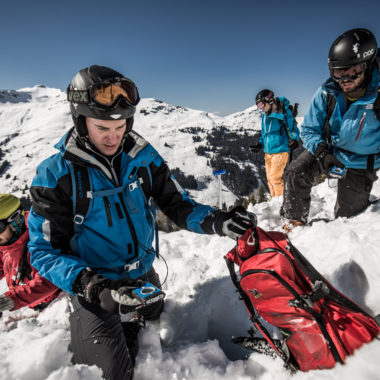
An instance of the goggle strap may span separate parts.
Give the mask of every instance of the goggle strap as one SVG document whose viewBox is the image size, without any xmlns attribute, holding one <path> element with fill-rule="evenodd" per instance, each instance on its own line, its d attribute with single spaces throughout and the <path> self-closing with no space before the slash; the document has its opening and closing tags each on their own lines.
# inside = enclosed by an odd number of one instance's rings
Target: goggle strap
<svg viewBox="0 0 380 380">
<path fill-rule="evenodd" d="M 19 209 L 14 212 L 6 219 L 1 220 L 0 223 L 0 233 L 3 233 L 8 225 L 10 225 L 11 229 L 14 231 L 17 225 L 21 220 L 22 211 L 23 210 Z"/>
</svg>

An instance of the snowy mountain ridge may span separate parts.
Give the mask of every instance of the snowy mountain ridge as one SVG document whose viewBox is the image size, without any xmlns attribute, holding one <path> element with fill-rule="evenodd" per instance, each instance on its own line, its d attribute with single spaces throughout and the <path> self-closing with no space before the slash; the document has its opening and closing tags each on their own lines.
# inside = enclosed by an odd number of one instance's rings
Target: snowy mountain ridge
<svg viewBox="0 0 380 380">
<path fill-rule="evenodd" d="M 0 157 L 4 155 L 0 173 L 1 178 L 0 191 L 10 189 L 17 194 L 21 194 L 30 184 L 35 173 L 35 169 L 40 162 L 52 154 L 57 153 L 53 145 L 73 126 L 65 93 L 58 89 L 47 88 L 42 86 L 17 90 L 0 90 Z M 203 197 L 197 190 L 192 195 L 202 202 L 204 197 L 211 198 L 216 202 L 217 193 L 216 189 L 217 179 L 212 175 L 213 169 L 207 165 L 207 158 L 195 154 L 196 147 L 202 144 L 208 131 L 216 127 L 225 126 L 230 130 L 240 130 L 248 125 L 253 132 L 260 129 L 260 115 L 255 106 L 244 111 L 224 117 L 220 117 L 211 113 L 168 104 L 151 98 L 147 98 L 140 101 L 135 114 L 134 129 L 149 141 L 165 159 L 171 168 L 178 168 L 187 175 L 193 175 L 209 189 L 207 193 L 203 191 Z M 232 204 L 236 197 L 232 192 L 224 188 L 225 202 Z M 198 141 L 194 142 L 193 135 L 197 136 Z"/>
</svg>

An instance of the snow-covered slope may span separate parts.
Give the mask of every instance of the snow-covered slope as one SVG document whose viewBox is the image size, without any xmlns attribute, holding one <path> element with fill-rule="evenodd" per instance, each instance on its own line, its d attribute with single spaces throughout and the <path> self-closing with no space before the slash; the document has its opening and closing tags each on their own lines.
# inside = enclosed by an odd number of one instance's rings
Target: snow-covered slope
<svg viewBox="0 0 380 380">
<path fill-rule="evenodd" d="M 54 144 L 58 142 L 63 134 L 73 126 L 65 93 L 60 90 L 36 86 L 15 91 L 0 91 L 0 156 L 6 169 L 10 165 L 9 169 L 2 171 L 0 162 L 0 191 L 12 191 L 20 195 L 29 186 L 34 175 L 36 166 L 45 158 L 55 153 Z M 153 99 L 142 99 L 136 110 L 134 126 L 135 130 L 151 142 L 168 163 L 171 168 L 178 168 L 187 175 L 194 175 L 196 179 L 204 184 L 202 192 L 192 191 L 192 195 L 200 202 L 207 200 L 216 205 L 217 200 L 217 180 L 212 174 L 212 168 L 208 166 L 206 157 L 195 155 L 195 148 L 203 142 L 194 143 L 193 138 L 194 134 L 189 132 L 189 128 L 197 128 L 199 137 L 204 139 L 206 133 L 214 127 L 224 125 L 231 129 L 239 129 L 244 125 L 248 128 L 256 130 L 260 128 L 259 114 L 255 106 L 240 113 L 230 115 L 224 118 L 205 112 L 172 105 Z M 224 188 L 224 201 L 228 204 L 232 204 L 236 197 L 228 189 Z"/>
<path fill-rule="evenodd" d="M 313 371 L 292 376 L 284 369 L 280 361 L 241 349 L 230 342 L 231 336 L 245 335 L 250 325 L 248 315 L 231 282 L 223 257 L 235 244 L 231 239 L 214 236 L 197 235 L 186 231 L 160 234 L 160 251 L 167 262 L 169 271 L 163 288 L 167 295 L 166 307 L 161 319 L 161 325 L 148 325 L 139 336 L 140 346 L 135 375 L 135 380 L 246 380 L 250 379 L 267 380 L 310 380 L 315 378 L 328 380 L 355 379 L 371 380 L 380 378 L 380 341 L 375 341 L 358 350 L 346 363 L 331 370 Z M 380 240 L 379 227 L 380 203 L 376 203 L 358 216 L 350 219 L 342 218 L 329 223 L 317 222 L 310 226 L 296 229 L 289 235 L 292 242 L 334 285 L 361 305 L 376 314 L 380 314 Z M 68 298 L 63 294 L 37 317 L 32 310 L 25 309 L 11 313 L 5 312 L 0 322 L 0 379 L 55 380 L 90 380 L 101 379 L 97 368 L 70 364 L 69 341 Z M 0 192 L 15 190 L 19 195 L 32 178 L 36 164 L 55 150 L 51 147 L 71 124 L 64 96 L 59 90 L 37 87 L 3 95 L 13 98 L 15 94 L 20 101 L 4 102 L 0 91 L 0 149 L 4 154 L 0 159 L 9 161 L 9 169 L 0 179 Z M 136 129 L 153 143 L 173 168 L 179 166 L 185 173 L 198 176 L 212 176 L 211 169 L 205 165 L 205 158 L 196 156 L 190 146 L 194 145 L 191 135 L 179 131 L 192 126 L 200 126 L 205 129 L 221 124 L 234 125 L 229 119 L 236 120 L 236 128 L 240 128 L 239 123 L 254 123 L 258 116 L 254 109 L 222 118 L 204 112 L 175 107 L 149 99 L 143 99 L 136 114 Z M 313 188 L 310 218 L 332 218 L 337 184 L 330 180 Z M 282 197 L 249 208 L 258 215 L 259 226 L 269 230 L 280 230 L 283 222 L 279 216 Z M 207 204 L 215 195 L 209 186 L 206 190 L 193 193 Z M 162 280 L 167 276 L 166 266 L 161 258 L 155 265 Z M 376 181 L 372 192 L 373 196 L 380 196 L 380 181 Z M 252 118 L 246 115 L 253 111 Z"/>
</svg>

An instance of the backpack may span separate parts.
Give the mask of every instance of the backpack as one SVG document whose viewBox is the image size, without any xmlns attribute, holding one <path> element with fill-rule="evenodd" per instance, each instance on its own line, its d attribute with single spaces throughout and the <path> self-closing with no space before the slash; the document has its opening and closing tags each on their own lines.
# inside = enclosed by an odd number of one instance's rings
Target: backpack
<svg viewBox="0 0 380 380">
<path fill-rule="evenodd" d="M 295 119 L 298 114 L 298 109 L 299 103 L 295 103 L 294 105 L 289 105 L 288 107 L 290 110 L 294 118 Z M 295 122 L 297 123 L 296 120 Z"/>
<path fill-rule="evenodd" d="M 380 332 L 379 323 L 365 311 L 331 285 L 289 241 L 286 234 L 279 232 L 267 232 L 258 227 L 254 229 L 249 229 L 238 241 L 237 245 L 225 257 L 232 281 L 236 287 L 247 309 L 253 324 L 249 337 L 236 337 L 233 341 L 247 348 L 255 350 L 255 342 L 265 342 L 271 350 L 281 357 L 289 369 L 293 371 L 299 370 L 303 371 L 332 368 L 337 363 L 344 363 L 345 358 L 364 344 L 374 339 Z M 267 322 L 279 330 L 280 339 L 274 339 L 265 326 Z M 235 263 L 239 268 L 239 276 L 235 271 Z M 263 337 L 255 337 L 258 331 Z"/>
<path fill-rule="evenodd" d="M 281 102 L 277 103 L 277 104 L 279 108 L 279 112 L 283 114 L 284 116 L 284 121 L 280 120 L 280 132 L 282 135 L 283 131 L 285 131 L 289 139 L 291 139 L 291 137 L 289 133 L 290 130 L 286 116 L 285 100 Z M 293 124 L 291 130 L 293 133 L 295 125 L 297 125 L 296 117 L 298 114 L 298 109 L 299 103 L 295 103 L 294 105 L 288 105 L 288 109 L 289 109 L 293 117 Z"/>
</svg>

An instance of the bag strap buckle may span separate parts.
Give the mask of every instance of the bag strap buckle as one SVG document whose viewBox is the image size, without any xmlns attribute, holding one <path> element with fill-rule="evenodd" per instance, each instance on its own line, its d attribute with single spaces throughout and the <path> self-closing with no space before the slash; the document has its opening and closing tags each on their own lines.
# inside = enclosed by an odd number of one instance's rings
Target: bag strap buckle
<svg viewBox="0 0 380 380">
<path fill-rule="evenodd" d="M 74 224 L 80 225 L 83 224 L 85 218 L 84 216 L 80 214 L 76 214 L 73 219 Z"/>
<path fill-rule="evenodd" d="M 124 270 L 128 272 L 134 270 L 138 269 L 140 265 L 140 261 L 136 261 L 130 264 L 126 264 L 123 268 Z"/>
</svg>

